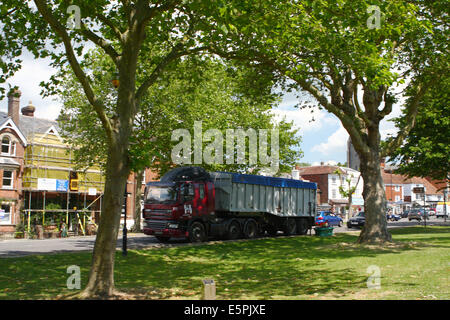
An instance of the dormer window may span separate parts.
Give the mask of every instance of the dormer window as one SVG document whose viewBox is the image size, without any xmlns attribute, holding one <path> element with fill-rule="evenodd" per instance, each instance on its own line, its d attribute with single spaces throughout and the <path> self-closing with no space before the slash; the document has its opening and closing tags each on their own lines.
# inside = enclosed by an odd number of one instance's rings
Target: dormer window
<svg viewBox="0 0 450 320">
<path fill-rule="evenodd" d="M 1 154 L 4 155 L 15 155 L 15 143 L 9 136 L 5 136 L 2 138 L 1 145 Z"/>
</svg>

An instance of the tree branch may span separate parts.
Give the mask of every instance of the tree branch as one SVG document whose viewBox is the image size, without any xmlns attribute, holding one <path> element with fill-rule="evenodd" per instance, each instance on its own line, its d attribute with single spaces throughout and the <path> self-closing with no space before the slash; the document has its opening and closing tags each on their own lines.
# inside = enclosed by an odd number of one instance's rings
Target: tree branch
<svg viewBox="0 0 450 320">
<path fill-rule="evenodd" d="M 70 38 L 66 30 L 53 15 L 44 0 L 34 0 L 37 8 L 40 13 L 45 20 L 61 39 L 63 42 L 68 60 L 77 78 L 80 82 L 88 100 L 98 115 L 106 132 L 108 139 L 112 139 L 112 127 L 108 117 L 107 117 L 104 105 L 97 98 L 94 93 L 87 77 L 80 65 L 76 57 L 70 41 Z"/>
<path fill-rule="evenodd" d="M 90 30 L 83 24 L 83 28 L 82 33 L 85 37 L 104 50 L 106 54 L 108 54 L 111 58 L 117 67 L 118 65 L 120 56 L 110 43 Z"/>
<path fill-rule="evenodd" d="M 379 112 L 379 117 L 378 115 L 379 120 L 382 120 L 385 116 L 389 115 L 392 111 L 393 104 L 395 100 L 394 99 L 390 94 L 386 91 L 384 95 L 384 100 L 385 104 L 384 108 L 380 111 Z"/>
<path fill-rule="evenodd" d="M 146 15 L 144 15 L 143 19 L 147 21 L 152 19 L 158 13 L 164 12 L 171 9 L 175 8 L 176 5 L 181 3 L 183 1 L 179 0 L 173 0 L 171 1 L 163 1 L 163 4 L 158 5 L 154 7 L 150 8 Z"/>
<path fill-rule="evenodd" d="M 18 8 L 16 7 L 7 12 L 6 13 L 5 15 L 1 16 L 1 18 L 4 18 L 10 15 L 16 11 L 17 11 Z"/>
<path fill-rule="evenodd" d="M 417 93 L 408 105 L 408 111 L 405 117 L 406 121 L 406 125 L 398 134 L 395 138 L 389 140 L 386 144 L 382 151 L 382 156 L 386 156 L 392 153 L 396 149 L 401 146 L 404 140 L 413 128 L 415 126 L 416 118 L 418 111 L 419 104 L 425 94 L 432 85 L 438 81 L 439 77 L 436 75 L 432 75 L 430 80 L 424 85 L 419 84 Z"/>
<path fill-rule="evenodd" d="M 96 15 L 99 20 L 106 25 L 112 30 L 116 37 L 119 41 L 122 41 L 122 34 L 121 30 L 117 27 L 109 20 L 103 15 L 98 13 Z"/>
<path fill-rule="evenodd" d="M 144 80 L 138 89 L 136 93 L 136 100 L 138 105 L 145 93 L 153 83 L 157 80 L 161 73 L 167 65 L 176 59 L 186 55 L 202 51 L 208 49 L 205 47 L 199 47 L 188 50 L 182 50 L 184 44 L 180 42 L 175 46 L 173 48 L 165 57 L 155 68 L 148 78 Z"/>
</svg>

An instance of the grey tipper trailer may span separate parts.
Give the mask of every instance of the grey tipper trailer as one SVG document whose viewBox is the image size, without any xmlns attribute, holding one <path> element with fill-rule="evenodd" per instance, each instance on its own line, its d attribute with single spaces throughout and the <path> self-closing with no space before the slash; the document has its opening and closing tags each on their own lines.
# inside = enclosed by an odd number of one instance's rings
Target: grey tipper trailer
<svg viewBox="0 0 450 320">
<path fill-rule="evenodd" d="M 317 185 L 314 183 L 291 179 L 222 172 L 211 172 L 210 175 L 215 187 L 215 208 L 217 216 L 253 217 L 258 219 L 260 225 L 264 225 L 267 232 L 274 234 L 279 230 L 281 230 L 288 234 L 296 233 L 305 234 L 307 230 L 313 227 L 316 207 L 316 199 Z"/>
<path fill-rule="evenodd" d="M 144 233 L 155 236 L 160 242 L 166 242 L 173 238 L 182 238 L 186 237 L 193 242 L 202 242 L 211 239 L 227 239 L 234 240 L 243 238 L 250 239 L 265 235 L 275 236 L 281 231 L 286 235 L 306 234 L 314 224 L 315 217 L 317 185 L 314 183 L 291 179 L 222 172 L 208 172 L 202 167 L 179 167 L 173 169 L 164 175 L 159 182 L 151 182 L 146 185 L 144 208 L 143 212 L 144 224 Z"/>
</svg>

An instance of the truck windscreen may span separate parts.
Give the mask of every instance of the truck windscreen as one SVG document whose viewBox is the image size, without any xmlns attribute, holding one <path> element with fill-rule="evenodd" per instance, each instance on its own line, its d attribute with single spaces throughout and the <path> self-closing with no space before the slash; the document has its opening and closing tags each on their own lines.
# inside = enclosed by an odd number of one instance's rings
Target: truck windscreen
<svg viewBox="0 0 450 320">
<path fill-rule="evenodd" d="M 177 199 L 177 189 L 175 186 L 165 187 L 160 187 L 152 186 L 147 189 L 146 200 L 146 202 L 155 203 L 166 203 L 175 202 Z"/>
</svg>

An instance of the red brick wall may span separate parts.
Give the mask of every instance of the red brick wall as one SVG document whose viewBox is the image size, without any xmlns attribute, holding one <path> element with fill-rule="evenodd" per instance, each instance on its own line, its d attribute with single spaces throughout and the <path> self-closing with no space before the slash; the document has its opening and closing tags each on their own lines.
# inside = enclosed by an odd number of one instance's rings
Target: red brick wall
<svg viewBox="0 0 450 320">
<path fill-rule="evenodd" d="M 399 196 L 401 201 L 402 199 L 402 187 L 399 188 L 399 191 L 395 191 L 395 186 L 393 186 L 387 185 L 386 187 L 385 185 L 385 190 L 387 201 L 390 201 L 395 202 L 396 200 L 395 201 L 396 196 Z"/>
<path fill-rule="evenodd" d="M 10 211 L 12 214 L 11 221 L 11 225 L 0 225 L 0 233 L 13 233 L 15 230 L 15 225 L 20 222 L 20 210 L 22 199 L 22 181 L 23 169 L 24 147 L 20 142 L 20 138 L 18 136 L 14 131 L 9 128 L 4 128 L 0 133 L 0 145 L 1 143 L 1 138 L 5 132 L 6 133 L 15 138 L 16 142 L 15 147 L 15 156 L 1 155 L 1 157 L 8 158 L 12 159 L 20 164 L 20 168 L 7 167 L 0 168 L 0 199 L 4 199 L 6 201 L 11 202 L 10 207 Z M 13 189 L 3 189 L 3 173 L 5 169 L 14 171 L 13 178 Z"/>
<path fill-rule="evenodd" d="M 318 187 L 322 193 L 318 196 L 320 196 L 320 201 L 319 205 L 324 203 L 328 203 L 328 174 L 315 174 L 311 175 L 302 175 L 301 178 L 313 182 L 317 183 Z"/>
<path fill-rule="evenodd" d="M 146 169 L 145 174 L 145 181 L 140 186 L 136 186 L 136 175 L 135 173 L 131 173 L 127 181 L 127 192 L 131 193 L 127 196 L 127 218 L 129 219 L 133 219 L 134 215 L 135 205 L 136 200 L 135 199 L 135 192 L 136 188 L 140 187 L 141 188 L 142 196 L 145 189 L 145 183 L 157 179 L 157 174 L 153 172 L 149 169 Z"/>
</svg>

